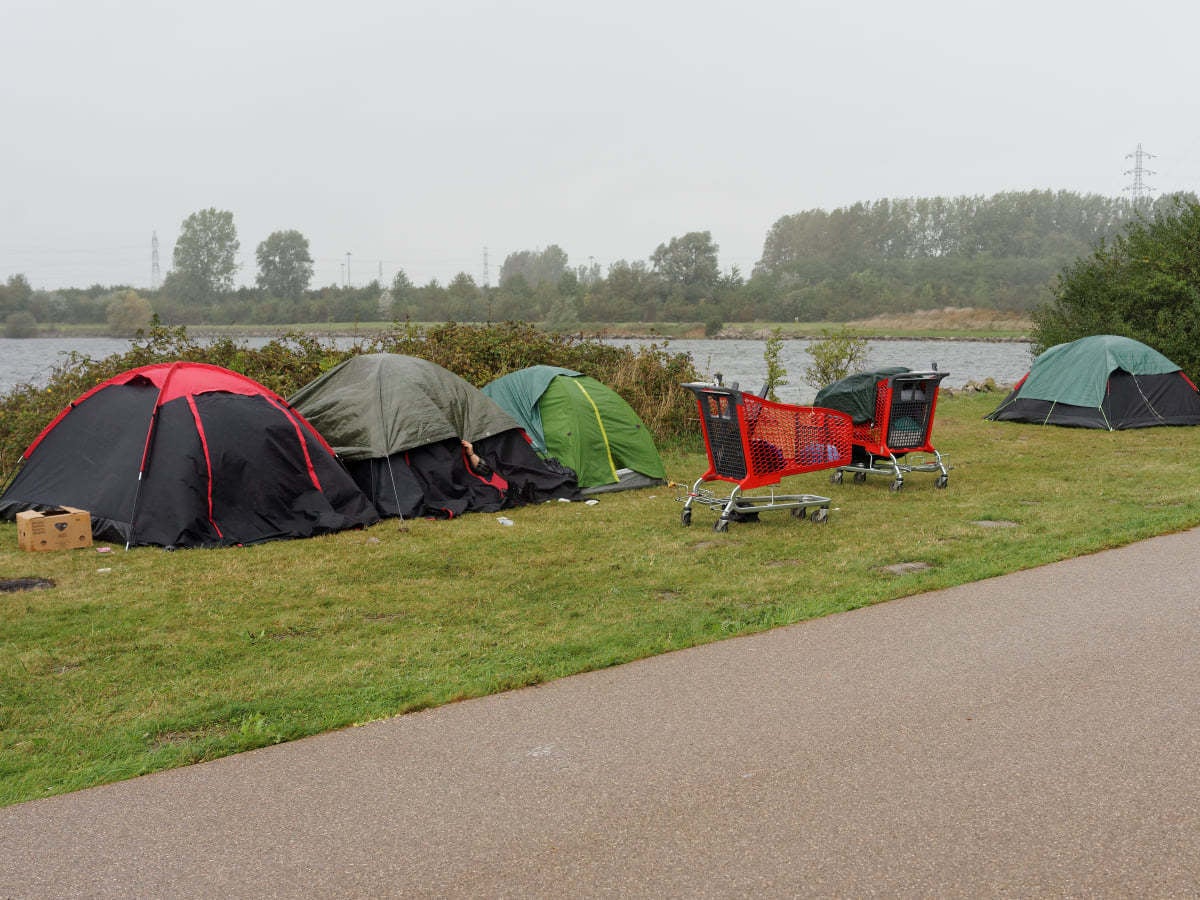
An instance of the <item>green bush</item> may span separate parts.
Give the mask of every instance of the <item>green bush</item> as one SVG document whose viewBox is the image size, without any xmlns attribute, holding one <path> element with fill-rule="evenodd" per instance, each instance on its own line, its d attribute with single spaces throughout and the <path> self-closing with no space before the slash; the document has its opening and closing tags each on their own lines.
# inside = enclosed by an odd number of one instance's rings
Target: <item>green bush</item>
<svg viewBox="0 0 1200 900">
<path fill-rule="evenodd" d="M 839 380 L 854 372 L 861 371 L 866 362 L 868 346 L 868 341 L 864 338 L 856 336 L 843 327 L 840 331 L 834 332 L 824 329 L 822 339 L 813 342 L 808 348 L 808 352 L 813 361 L 805 371 L 806 382 L 818 390 Z"/>
<path fill-rule="evenodd" d="M 8 338 L 19 339 L 35 337 L 38 331 L 37 322 L 33 315 L 27 311 L 18 311 L 11 314 L 6 318 L 4 336 Z"/>
<path fill-rule="evenodd" d="M 764 360 L 767 372 L 766 391 L 766 399 L 778 403 L 777 388 L 787 385 L 787 371 L 780 360 L 783 343 L 781 328 L 775 327 L 766 342 L 764 350 Z"/>
<path fill-rule="evenodd" d="M 1129 337 L 1153 347 L 1175 362 L 1195 381 L 1200 375 L 1200 269 L 1197 265 L 1197 249 L 1200 245 L 1200 204 L 1178 197 L 1171 208 L 1160 212 L 1154 219 L 1131 222 L 1123 233 L 1064 270 L 1055 285 L 1052 302 L 1034 312 L 1034 349 L 1037 354 L 1052 346 L 1096 334 L 1114 334 Z"/>
<path fill-rule="evenodd" d="M 138 331 L 149 328 L 153 319 L 153 311 L 150 302 L 132 290 L 121 290 L 108 295 L 106 305 L 106 319 L 110 334 L 120 337 L 134 337 Z"/>
</svg>

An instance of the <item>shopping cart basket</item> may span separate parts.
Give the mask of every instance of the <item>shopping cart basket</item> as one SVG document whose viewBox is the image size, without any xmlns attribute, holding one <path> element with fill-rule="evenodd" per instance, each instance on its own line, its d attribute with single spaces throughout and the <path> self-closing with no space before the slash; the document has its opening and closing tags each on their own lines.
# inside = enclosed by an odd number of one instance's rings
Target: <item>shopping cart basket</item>
<svg viewBox="0 0 1200 900">
<path fill-rule="evenodd" d="M 897 492 L 903 488 L 905 474 L 913 472 L 939 473 L 935 481 L 936 489 L 948 486 L 948 471 L 943 457 L 930 442 L 940 382 L 950 373 L 935 371 L 882 374 L 874 384 L 874 417 L 868 421 L 854 424 L 851 463 L 838 468 L 831 476 L 832 483 L 841 483 L 845 472 L 853 473 L 855 481 L 862 482 L 870 475 L 884 475 L 892 479 L 890 489 Z M 932 460 L 911 463 L 907 458 L 908 453 L 933 454 Z M 833 406 L 836 402 L 831 398 L 825 398 Z"/>
<path fill-rule="evenodd" d="M 787 508 L 796 518 L 804 518 L 810 509 L 812 522 L 826 522 L 830 498 L 808 494 L 746 494 L 742 491 L 778 484 L 783 477 L 839 466 L 850 461 L 852 420 L 848 414 L 832 410 L 775 403 L 730 387 L 701 383 L 683 384 L 696 396 L 710 469 L 699 477 L 684 500 L 681 523 L 690 526 L 693 506 L 700 504 L 721 512 L 713 530 L 724 533 L 731 521 L 754 520 L 759 512 Z M 722 496 L 701 486 L 715 480 L 734 483 L 729 495 Z"/>
</svg>

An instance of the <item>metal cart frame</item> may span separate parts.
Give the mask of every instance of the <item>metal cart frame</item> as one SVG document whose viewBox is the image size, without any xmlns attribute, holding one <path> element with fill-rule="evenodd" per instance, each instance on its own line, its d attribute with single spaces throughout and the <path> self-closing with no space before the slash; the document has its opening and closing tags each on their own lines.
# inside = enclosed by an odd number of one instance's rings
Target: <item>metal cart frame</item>
<svg viewBox="0 0 1200 900">
<path fill-rule="evenodd" d="M 696 397 L 710 468 L 696 480 L 684 501 L 680 523 L 690 527 L 693 507 L 699 504 L 721 512 L 713 530 L 724 533 L 731 521 L 753 521 L 762 511 L 788 509 L 795 518 L 805 518 L 811 508 L 811 521 L 819 523 L 827 522 L 830 498 L 809 494 L 782 494 L 771 490 L 768 494 L 748 495 L 742 491 L 778 484 L 783 477 L 831 468 L 851 461 L 852 421 L 850 415 L 834 410 L 777 403 L 725 386 L 700 383 L 683 384 Z M 702 486 L 716 480 L 734 483 L 729 494 L 724 496 Z"/>
<path fill-rule="evenodd" d="M 875 416 L 871 421 L 853 426 L 852 464 L 840 466 L 830 477 L 831 482 L 841 484 L 845 472 L 853 473 L 855 482 L 864 482 L 869 475 L 884 475 L 892 479 L 890 490 L 899 492 L 903 487 L 905 474 L 914 472 L 929 473 L 938 472 L 934 487 L 944 489 L 948 484 L 948 471 L 943 457 L 930 442 L 940 383 L 950 373 L 937 371 L 899 373 L 881 378 L 876 384 Z M 933 461 L 915 463 L 902 461 L 907 453 L 933 454 Z"/>
</svg>

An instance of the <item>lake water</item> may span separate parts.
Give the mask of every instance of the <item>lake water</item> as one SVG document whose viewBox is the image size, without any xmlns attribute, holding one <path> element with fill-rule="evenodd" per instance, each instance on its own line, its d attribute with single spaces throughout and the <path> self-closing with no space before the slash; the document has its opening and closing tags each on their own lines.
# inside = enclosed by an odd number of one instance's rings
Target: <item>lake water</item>
<svg viewBox="0 0 1200 900">
<path fill-rule="evenodd" d="M 48 338 L 12 339 L 0 338 L 0 394 L 5 394 L 18 384 L 26 383 L 38 386 L 47 384 L 54 368 L 63 364 L 71 352 L 76 352 L 93 359 L 102 359 L 111 355 L 126 352 L 130 347 L 130 341 L 126 339 L 95 337 L 69 338 L 56 337 Z M 248 346 L 264 346 L 271 338 L 265 338 L 246 338 L 242 343 Z"/>
<path fill-rule="evenodd" d="M 5 394 L 18 384 L 26 383 L 41 386 L 47 383 L 54 367 L 64 363 L 67 355 L 73 350 L 95 359 L 126 351 L 131 343 L 127 340 L 108 338 L 40 338 L 18 339 L 0 338 L 0 394 Z"/>
<path fill-rule="evenodd" d="M 1031 344 L 1024 342 L 883 340 L 868 342 L 868 367 L 903 366 L 913 370 L 928 370 L 936 363 L 938 370 L 950 373 L 942 383 L 945 387 L 960 387 L 970 382 L 981 382 L 990 376 L 999 384 L 1013 384 L 1027 372 L 1031 363 Z M 765 379 L 766 367 L 764 356 L 766 340 L 671 340 L 665 345 L 668 352 L 690 352 L 700 374 L 710 380 L 715 373 L 721 373 L 725 384 L 738 383 L 743 390 L 758 391 Z M 781 401 L 800 404 L 811 402 L 817 390 L 804 383 L 804 370 L 813 363 L 807 351 L 810 342 L 805 340 L 784 340 L 778 361 L 787 372 L 788 384 L 775 390 Z M 621 345 L 645 345 L 647 341 L 622 339 L 606 342 Z"/>
<path fill-rule="evenodd" d="M 940 370 L 950 372 L 943 384 L 953 388 L 990 377 L 1000 384 L 1011 384 L 1025 374 L 1031 362 L 1029 343 L 1019 342 L 887 340 L 868 343 L 868 362 L 871 367 L 899 365 L 916 370 L 928 369 L 935 361 Z M 115 338 L 49 338 L 13 339 L 0 338 L 0 395 L 22 382 L 40 386 L 48 382 L 55 365 L 61 365 L 72 351 L 97 359 L 128 350 L 129 341 Z M 765 378 L 764 340 L 672 340 L 665 345 L 669 351 L 690 353 L 700 373 L 707 378 L 720 371 L 727 385 L 737 381 L 743 389 L 757 391 Z M 816 390 L 803 383 L 803 372 L 812 362 L 807 352 L 808 340 L 783 341 L 779 361 L 786 370 L 789 384 L 776 390 L 781 400 L 792 403 L 809 403 Z M 630 339 L 614 339 L 606 342 L 619 345 L 647 345 L 649 341 Z M 261 347 L 269 338 L 247 338 L 244 344 Z"/>
</svg>

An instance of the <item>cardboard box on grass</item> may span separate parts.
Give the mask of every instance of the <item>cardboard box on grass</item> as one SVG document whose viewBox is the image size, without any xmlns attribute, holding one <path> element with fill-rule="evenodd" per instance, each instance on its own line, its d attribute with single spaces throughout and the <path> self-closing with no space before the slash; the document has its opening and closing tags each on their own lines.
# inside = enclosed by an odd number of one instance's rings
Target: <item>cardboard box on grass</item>
<svg viewBox="0 0 1200 900">
<path fill-rule="evenodd" d="M 87 511 L 69 507 L 59 507 L 45 511 L 24 511 L 16 514 L 19 550 L 40 551 L 61 550 L 92 546 L 92 533 L 90 515 Z"/>
</svg>

